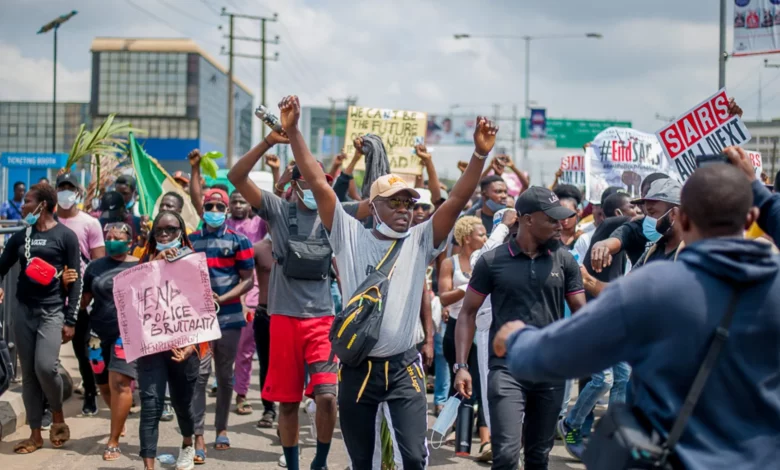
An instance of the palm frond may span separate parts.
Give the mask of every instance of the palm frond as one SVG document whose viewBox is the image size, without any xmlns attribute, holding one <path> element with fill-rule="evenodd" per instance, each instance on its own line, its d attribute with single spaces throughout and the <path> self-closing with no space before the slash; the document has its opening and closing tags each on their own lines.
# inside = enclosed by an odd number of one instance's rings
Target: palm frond
<svg viewBox="0 0 780 470">
<path fill-rule="evenodd" d="M 90 155 L 96 157 L 104 157 L 120 155 L 126 153 L 127 147 L 127 136 L 130 131 L 134 132 L 138 134 L 142 134 L 146 132 L 135 128 L 128 122 L 115 122 L 115 114 L 111 114 L 99 125 L 92 131 L 86 130 L 84 125 L 82 124 L 75 139 L 66 163 L 66 169 L 69 169 L 84 157 Z"/>
</svg>

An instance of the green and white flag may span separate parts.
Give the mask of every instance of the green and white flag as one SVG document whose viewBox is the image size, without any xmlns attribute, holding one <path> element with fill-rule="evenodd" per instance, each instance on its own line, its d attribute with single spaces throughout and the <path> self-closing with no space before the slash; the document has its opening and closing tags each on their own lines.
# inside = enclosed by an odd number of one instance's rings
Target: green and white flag
<svg viewBox="0 0 780 470">
<path fill-rule="evenodd" d="M 190 195 L 185 191 L 181 187 L 159 163 L 156 159 L 148 155 L 137 141 L 132 133 L 129 133 L 129 150 L 137 182 L 137 189 L 140 202 L 139 211 L 141 215 L 147 215 L 152 221 L 159 211 L 159 206 L 163 195 L 169 192 L 175 192 L 181 195 L 184 200 L 184 206 L 181 215 L 190 230 L 196 230 L 200 223 L 200 218 L 191 202 Z"/>
</svg>

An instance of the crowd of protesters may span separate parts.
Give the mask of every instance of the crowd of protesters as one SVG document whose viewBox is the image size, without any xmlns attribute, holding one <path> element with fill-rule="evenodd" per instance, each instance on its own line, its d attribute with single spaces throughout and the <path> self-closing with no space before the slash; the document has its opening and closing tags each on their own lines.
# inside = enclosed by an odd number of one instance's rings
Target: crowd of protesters
<svg viewBox="0 0 780 470">
<path fill-rule="evenodd" d="M 424 172 L 413 184 L 390 172 L 385 149 L 379 137 L 369 134 L 355 140 L 355 155 L 335 157 L 328 172 L 309 150 L 298 127 L 301 103 L 292 95 L 280 103 L 280 125 L 237 162 L 227 176 L 236 189 L 206 184 L 200 174 L 200 151 L 188 154 L 192 172 L 172 175 L 191 200 L 174 191 L 160 198 L 157 215 L 148 222 L 137 215 L 138 187 L 132 175 L 121 175 L 90 212 L 84 209 L 85 190 L 72 173 L 60 172 L 55 183 L 13 184 L 13 197 L 0 207 L 0 217 L 25 221 L 26 228 L 8 239 L 0 257 L 0 276 L 20 263 L 14 331 L 19 354 L 30 437 L 15 445 L 17 454 L 30 454 L 44 446 L 42 430 L 48 428 L 50 445 L 61 448 L 71 437 L 63 412 L 63 384 L 57 368 L 61 344 L 71 341 L 79 364 L 84 416 L 98 414 L 98 395 L 110 411 L 111 429 L 102 459 L 119 460 L 126 421 L 138 389 L 140 409 L 140 453 L 145 469 L 155 469 L 160 422 L 176 418 L 182 441 L 175 468 L 185 470 L 207 463 L 209 449 L 230 452 L 229 413 L 253 414 L 252 401 L 262 399 L 258 429 L 276 427 L 282 450 L 278 465 L 299 470 L 299 409 L 310 416 L 317 447 L 309 468 L 325 470 L 337 421 L 353 470 L 381 468 L 380 422 L 386 421 L 397 467 L 412 470 L 428 466 L 430 424 L 460 456 L 471 454 L 498 469 L 546 469 L 556 436 L 573 458 L 591 463 L 599 451 L 597 404 L 606 403 L 610 414 L 627 402 L 660 444 L 670 435 L 715 335 L 727 336 L 720 358 L 710 364 L 710 377 L 661 468 L 773 468 L 780 457 L 780 326 L 778 261 L 774 241 L 780 234 L 780 196 L 756 178 L 744 151 L 733 146 L 724 151 L 728 162 L 700 168 L 683 185 L 672 175 L 657 173 L 644 178 L 637 198 L 622 187 L 610 187 L 590 202 L 572 185 L 534 186 L 505 154 L 488 159 L 500 129 L 488 119 L 477 117 L 473 152 L 452 188 L 440 184 L 432 157 L 423 144 L 415 148 Z M 113 295 L 114 276 L 139 264 L 169 259 L 189 250 L 205 254 L 222 338 L 126 360 Z M 340 337 L 365 307 L 380 319 L 370 336 L 362 330 L 347 343 Z M 248 175 L 262 159 L 273 170 L 273 191 L 260 190 Z M 454 418 L 469 411 L 479 444 L 477 452 L 462 449 L 463 420 Z M 205 432 L 207 393 L 216 396 L 213 444 Z M 180 213 L 189 202 L 202 218 L 201 227 L 188 227 Z M 248 389 L 255 355 L 258 359 L 261 394 L 253 398 Z M 287 143 L 295 160 L 284 169 L 271 149 Z M 503 172 L 516 173 L 523 188 L 509 195 Z M 366 180 L 358 188 L 352 171 L 365 158 Z M 367 345 L 361 354 L 345 355 L 356 339 Z M 310 258 L 304 265 L 292 255 L 303 249 Z"/>
</svg>

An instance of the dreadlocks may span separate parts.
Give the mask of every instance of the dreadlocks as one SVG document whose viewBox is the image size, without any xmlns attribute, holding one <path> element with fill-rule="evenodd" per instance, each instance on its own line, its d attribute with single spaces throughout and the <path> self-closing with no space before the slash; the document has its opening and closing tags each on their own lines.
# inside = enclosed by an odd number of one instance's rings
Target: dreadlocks
<svg viewBox="0 0 780 470">
<path fill-rule="evenodd" d="M 189 239 L 186 235 L 186 225 L 183 219 L 179 213 L 171 211 L 161 211 L 155 218 L 144 249 L 144 254 L 139 262 L 142 263 L 152 260 L 158 254 L 157 249 L 157 243 L 155 237 L 156 230 L 160 221 L 164 216 L 169 215 L 173 216 L 178 220 L 181 230 L 182 248 L 188 248 L 193 249 L 192 245 Z"/>
<path fill-rule="evenodd" d="M 390 173 L 390 164 L 384 144 L 379 136 L 372 134 L 367 134 L 362 137 L 363 141 L 363 148 L 361 149 L 365 156 L 365 174 L 362 187 L 362 197 L 367 200 L 370 196 L 370 188 L 374 181 L 380 177 Z"/>
</svg>

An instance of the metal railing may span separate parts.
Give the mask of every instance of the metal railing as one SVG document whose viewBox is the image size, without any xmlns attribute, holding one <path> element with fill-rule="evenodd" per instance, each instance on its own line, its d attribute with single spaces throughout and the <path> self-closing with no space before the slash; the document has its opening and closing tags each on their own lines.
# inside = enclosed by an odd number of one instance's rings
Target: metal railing
<svg viewBox="0 0 780 470">
<path fill-rule="evenodd" d="M 21 267 L 18 261 L 4 277 L 0 285 L 4 292 L 4 299 L 2 304 L 0 304 L 0 320 L 2 327 L 2 335 L 9 347 L 12 362 L 14 365 L 15 379 L 18 374 L 17 350 L 14 341 L 14 312 L 18 311 L 19 305 L 16 296 L 16 291 L 18 278 Z M 0 239 L 13 234 L 25 228 L 19 221 L 12 221 L 2 220 L 0 223 Z M 3 250 L 2 245 L 0 247 L 0 254 Z"/>
</svg>

